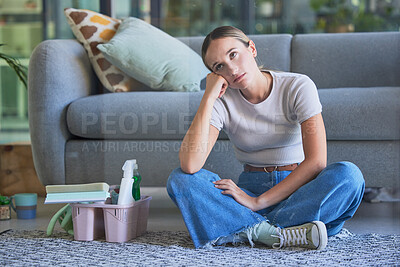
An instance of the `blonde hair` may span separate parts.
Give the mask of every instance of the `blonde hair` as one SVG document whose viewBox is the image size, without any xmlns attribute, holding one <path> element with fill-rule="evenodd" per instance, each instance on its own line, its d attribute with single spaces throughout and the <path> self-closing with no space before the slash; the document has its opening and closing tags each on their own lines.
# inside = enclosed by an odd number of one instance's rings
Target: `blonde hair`
<svg viewBox="0 0 400 267">
<path fill-rule="evenodd" d="M 245 45 L 245 47 L 249 47 L 251 41 L 246 34 L 245 34 L 239 29 L 232 26 L 222 26 L 215 29 L 207 35 L 203 42 L 202 47 L 202 58 L 203 62 L 207 68 L 211 71 L 212 71 L 210 67 L 206 64 L 205 60 L 205 56 L 212 40 L 214 40 L 224 38 L 228 38 L 228 37 L 237 39 Z M 259 67 L 262 68 L 262 66 Z"/>
</svg>

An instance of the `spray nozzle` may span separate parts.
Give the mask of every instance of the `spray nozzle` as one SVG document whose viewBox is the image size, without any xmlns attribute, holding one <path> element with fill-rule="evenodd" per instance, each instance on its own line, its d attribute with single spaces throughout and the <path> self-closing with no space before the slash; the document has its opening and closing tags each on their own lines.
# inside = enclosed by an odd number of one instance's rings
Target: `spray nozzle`
<svg viewBox="0 0 400 267">
<path fill-rule="evenodd" d="M 133 178 L 133 172 L 134 168 L 137 168 L 136 159 L 131 159 L 133 160 L 126 160 L 122 168 L 123 172 L 124 170 L 123 178 Z"/>
</svg>

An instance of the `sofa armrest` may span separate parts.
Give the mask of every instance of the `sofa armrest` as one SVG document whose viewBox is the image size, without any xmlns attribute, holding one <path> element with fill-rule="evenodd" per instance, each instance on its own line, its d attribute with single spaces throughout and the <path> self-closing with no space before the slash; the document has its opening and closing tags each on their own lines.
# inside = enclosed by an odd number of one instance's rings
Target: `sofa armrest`
<svg viewBox="0 0 400 267">
<path fill-rule="evenodd" d="M 28 78 L 28 100 L 29 122 L 33 156 L 35 168 L 40 181 L 45 185 L 52 184 L 65 184 L 65 144 L 72 136 L 67 127 L 66 120 L 66 111 L 69 104 L 76 99 L 95 93 L 97 87 L 98 81 L 93 71 L 85 50 L 81 44 L 74 40 L 48 40 L 39 44 L 32 53 L 30 60 Z"/>
</svg>

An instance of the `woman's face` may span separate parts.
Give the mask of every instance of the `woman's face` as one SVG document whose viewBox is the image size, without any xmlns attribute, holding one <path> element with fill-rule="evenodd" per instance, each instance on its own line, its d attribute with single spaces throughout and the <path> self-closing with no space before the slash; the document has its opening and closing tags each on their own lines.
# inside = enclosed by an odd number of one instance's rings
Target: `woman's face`
<svg viewBox="0 0 400 267">
<path fill-rule="evenodd" d="M 242 89 L 247 88 L 258 69 L 255 59 L 257 52 L 253 42 L 251 40 L 248 48 L 240 41 L 234 38 L 226 37 L 228 38 L 223 38 L 212 40 L 205 55 L 205 61 L 207 65 L 213 72 L 222 76 L 228 83 L 231 88 Z"/>
</svg>

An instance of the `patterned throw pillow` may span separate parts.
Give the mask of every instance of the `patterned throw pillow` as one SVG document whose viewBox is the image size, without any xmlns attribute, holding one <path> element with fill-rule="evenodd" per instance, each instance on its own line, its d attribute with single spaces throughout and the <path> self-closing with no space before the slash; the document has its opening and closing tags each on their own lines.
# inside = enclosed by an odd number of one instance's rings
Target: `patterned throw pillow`
<svg viewBox="0 0 400 267">
<path fill-rule="evenodd" d="M 98 13 L 93 11 L 80 9 L 66 8 L 64 13 L 73 32 L 78 41 L 84 45 L 94 70 L 104 87 L 113 92 L 133 91 L 132 88 L 139 83 L 125 74 L 106 60 L 101 52 L 97 49 L 97 45 L 100 44 L 107 43 L 115 34 L 120 24 L 120 20 L 115 19 Z"/>
</svg>

